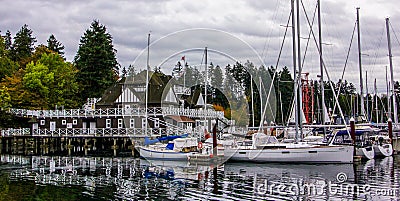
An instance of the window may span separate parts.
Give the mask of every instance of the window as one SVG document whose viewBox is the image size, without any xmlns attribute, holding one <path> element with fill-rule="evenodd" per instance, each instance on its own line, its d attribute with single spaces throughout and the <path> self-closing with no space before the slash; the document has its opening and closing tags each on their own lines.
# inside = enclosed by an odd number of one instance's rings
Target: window
<svg viewBox="0 0 400 201">
<path fill-rule="evenodd" d="M 56 129 L 56 122 L 54 121 L 50 121 L 50 131 L 55 131 Z"/>
<path fill-rule="evenodd" d="M 41 126 L 45 125 L 45 120 L 40 120 L 40 125 L 43 125 Z"/>
<path fill-rule="evenodd" d="M 135 128 L 135 120 L 136 119 L 132 118 L 130 120 L 130 128 Z"/>
<path fill-rule="evenodd" d="M 154 128 L 159 128 L 159 120 L 160 119 L 156 118 L 154 120 Z"/>
<path fill-rule="evenodd" d="M 62 120 L 62 125 L 66 125 L 66 123 L 67 125 L 66 120 Z"/>
<path fill-rule="evenodd" d="M 78 123 L 77 119 L 73 119 L 73 120 L 72 124 L 75 125 L 79 124 Z"/>
<path fill-rule="evenodd" d="M 118 119 L 118 128 L 123 128 L 123 119 Z"/>
<path fill-rule="evenodd" d="M 146 128 L 147 124 L 146 118 L 142 118 L 142 128 Z"/>
<path fill-rule="evenodd" d="M 111 119 L 106 119 L 106 128 L 111 128 Z"/>
</svg>

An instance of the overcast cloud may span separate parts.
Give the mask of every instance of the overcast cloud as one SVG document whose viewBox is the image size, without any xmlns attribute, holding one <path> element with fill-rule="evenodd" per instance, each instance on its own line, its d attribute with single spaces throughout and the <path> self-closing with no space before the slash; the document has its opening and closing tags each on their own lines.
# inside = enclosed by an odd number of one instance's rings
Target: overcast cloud
<svg viewBox="0 0 400 201">
<path fill-rule="evenodd" d="M 201 64 L 203 57 L 201 49 L 207 46 L 211 51 L 209 61 L 222 66 L 233 62 L 227 57 L 216 53 L 221 52 L 244 63 L 247 59 L 258 65 L 264 64 L 268 66 L 276 64 L 285 29 L 282 25 L 286 25 L 290 10 L 290 0 L 260 1 L 237 0 L 239 1 L 220 0 L 190 1 L 186 0 L 154 1 L 137 0 L 133 1 L 85 0 L 54 1 L 46 0 L 0 0 L 0 29 L 3 35 L 9 29 L 13 36 L 26 23 L 38 41 L 35 45 L 44 44 L 50 35 L 54 34 L 59 41 L 63 43 L 67 60 L 72 61 L 78 48 L 80 38 L 95 18 L 106 26 L 113 39 L 118 61 L 123 67 L 132 64 L 142 69 L 144 60 L 147 41 L 147 34 L 151 31 L 151 40 L 150 65 L 155 66 L 165 62 L 160 68 L 168 73 L 173 66 L 183 55 L 192 64 Z M 395 80 L 400 80 L 400 73 L 396 73 L 400 67 L 400 45 L 396 35 L 400 35 L 400 8 L 396 0 L 376 0 L 372 1 L 350 0 L 324 0 L 321 5 L 322 17 L 323 40 L 327 45 L 323 46 L 324 58 L 332 80 L 336 82 L 341 76 L 354 25 L 356 20 L 356 7 L 360 7 L 360 16 L 363 75 L 368 70 L 368 90 L 373 92 L 373 79 L 377 79 L 379 91 L 385 91 L 385 66 L 389 66 L 385 24 L 385 18 L 389 16 L 393 28 L 391 32 Z M 355 37 L 352 46 L 345 77 L 359 88 L 357 38 Z M 315 80 L 319 70 L 319 58 L 314 41 L 311 39 L 304 64 L 304 71 L 311 73 L 310 78 Z M 279 68 L 287 65 L 292 72 L 291 36 L 289 32 L 280 61 Z M 315 1 L 304 1 L 308 17 L 312 20 L 316 3 Z M 301 16 L 301 36 L 307 38 L 309 30 L 302 11 Z M 307 40 L 302 38 L 301 42 L 303 51 Z M 314 24 L 315 35 L 318 29 Z M 261 61 L 256 57 L 260 55 Z"/>
</svg>

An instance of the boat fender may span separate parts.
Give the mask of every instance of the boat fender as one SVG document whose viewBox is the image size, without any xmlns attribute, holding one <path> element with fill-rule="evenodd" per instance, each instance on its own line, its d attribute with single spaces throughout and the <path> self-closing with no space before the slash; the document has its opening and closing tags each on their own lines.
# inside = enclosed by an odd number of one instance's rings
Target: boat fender
<svg viewBox="0 0 400 201">
<path fill-rule="evenodd" d="M 203 143 L 201 142 L 198 143 L 198 148 L 201 149 L 203 148 Z"/>
</svg>

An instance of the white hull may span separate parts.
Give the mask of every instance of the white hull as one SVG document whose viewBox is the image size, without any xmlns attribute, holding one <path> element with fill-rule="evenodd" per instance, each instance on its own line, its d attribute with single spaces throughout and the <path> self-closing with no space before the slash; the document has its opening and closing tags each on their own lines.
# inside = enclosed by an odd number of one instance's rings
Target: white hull
<svg viewBox="0 0 400 201">
<path fill-rule="evenodd" d="M 187 161 L 191 154 L 195 154 L 192 152 L 185 153 L 183 152 L 179 152 L 171 150 L 165 150 L 167 149 L 161 150 L 156 150 L 146 147 L 139 147 L 139 152 L 141 157 L 146 159 L 163 160 L 185 160 Z"/>
<path fill-rule="evenodd" d="M 393 153 L 392 145 L 390 144 L 383 144 L 382 146 L 380 145 L 374 145 L 373 147 L 375 152 L 375 156 L 382 157 L 387 157 L 392 155 Z"/>
<path fill-rule="evenodd" d="M 237 161 L 262 162 L 270 162 L 293 163 L 353 163 L 354 146 L 316 146 L 318 147 L 294 148 L 288 148 L 266 149 L 243 149 L 225 148 L 225 157 L 228 157 L 228 160 Z"/>
<path fill-rule="evenodd" d="M 375 152 L 373 147 L 365 147 L 363 148 L 356 148 L 356 156 L 360 156 L 364 159 L 368 159 L 369 160 L 374 158 L 375 156 Z"/>
</svg>

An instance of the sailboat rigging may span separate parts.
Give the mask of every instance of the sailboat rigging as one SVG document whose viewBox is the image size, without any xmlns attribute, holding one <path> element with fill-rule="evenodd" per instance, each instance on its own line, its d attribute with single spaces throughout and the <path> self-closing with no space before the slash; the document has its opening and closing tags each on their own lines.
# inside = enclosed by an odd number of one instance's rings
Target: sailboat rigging
<svg viewBox="0 0 400 201">
<path fill-rule="evenodd" d="M 349 141 L 350 135 L 343 135 L 340 140 L 336 135 L 332 136 L 326 144 L 322 145 L 303 142 L 299 139 L 302 135 L 301 131 L 302 123 L 299 124 L 299 113 L 298 92 L 299 88 L 296 62 L 301 63 L 301 59 L 297 60 L 296 57 L 301 55 L 296 53 L 296 41 L 295 20 L 292 16 L 293 60 L 294 72 L 295 113 L 295 127 L 296 131 L 295 136 L 295 142 L 287 143 L 283 142 L 279 142 L 275 136 L 266 135 L 263 133 L 254 133 L 251 141 L 242 141 L 231 147 L 227 147 L 225 150 L 225 157 L 229 157 L 231 160 L 257 162 L 269 162 L 322 163 L 353 163 L 354 146 L 350 144 L 341 144 L 339 143 Z M 295 12 L 294 0 L 291 0 L 291 11 L 293 17 Z M 297 0 L 297 25 L 299 25 L 299 0 Z M 297 40 L 300 40 L 299 33 L 301 32 L 297 28 Z M 297 46 L 299 52 L 301 47 Z M 264 109 L 263 116 L 265 113 L 265 107 Z M 301 69 L 300 67 L 299 73 L 301 73 Z"/>
</svg>

